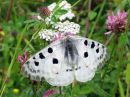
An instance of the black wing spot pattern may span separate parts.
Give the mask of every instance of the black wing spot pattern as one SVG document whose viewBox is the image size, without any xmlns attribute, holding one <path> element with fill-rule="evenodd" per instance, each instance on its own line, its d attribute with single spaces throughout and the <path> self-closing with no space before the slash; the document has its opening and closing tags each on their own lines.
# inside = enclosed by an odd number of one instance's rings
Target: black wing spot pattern
<svg viewBox="0 0 130 97">
<path fill-rule="evenodd" d="M 85 39 L 84 43 L 87 47 L 88 44 L 88 41 L 86 40 Z"/>
<path fill-rule="evenodd" d="M 98 60 L 101 60 L 103 58 L 105 51 L 104 50 L 104 46 L 102 46 L 103 50 L 103 51 L 99 57 L 98 56 Z M 96 51 L 97 53 L 97 48 Z M 98 47 L 98 49 L 99 49 L 99 48 Z"/>
<path fill-rule="evenodd" d="M 93 42 L 92 41 L 91 48 L 94 48 L 95 47 L 95 43 Z"/>
<path fill-rule="evenodd" d="M 73 71 L 73 69 L 66 69 L 66 72 Z"/>
<path fill-rule="evenodd" d="M 41 77 L 41 81 L 44 81 L 44 77 Z"/>
<path fill-rule="evenodd" d="M 96 53 L 99 53 L 99 48 L 97 48 L 96 51 Z"/>
<path fill-rule="evenodd" d="M 48 49 L 48 53 L 52 53 L 53 51 L 53 50 L 50 46 Z"/>
<path fill-rule="evenodd" d="M 39 58 L 41 59 L 45 59 L 45 56 L 41 53 L 39 53 Z"/>
<path fill-rule="evenodd" d="M 35 77 L 38 81 L 42 80 L 40 78 L 40 76 L 37 76 Z"/>
<path fill-rule="evenodd" d="M 58 72 L 54 73 L 58 75 L 60 73 Z"/>
<path fill-rule="evenodd" d="M 35 61 L 34 62 L 35 66 L 39 66 L 39 62 Z"/>
<path fill-rule="evenodd" d="M 79 67 L 75 68 L 76 71 L 80 69 L 81 69 L 80 65 Z"/>
<path fill-rule="evenodd" d="M 87 58 L 88 56 L 88 52 L 84 52 L 84 58 Z"/>
<path fill-rule="evenodd" d="M 34 56 L 33 59 L 36 59 Z"/>
<path fill-rule="evenodd" d="M 58 59 L 57 58 L 53 58 L 53 64 L 58 64 Z"/>
</svg>

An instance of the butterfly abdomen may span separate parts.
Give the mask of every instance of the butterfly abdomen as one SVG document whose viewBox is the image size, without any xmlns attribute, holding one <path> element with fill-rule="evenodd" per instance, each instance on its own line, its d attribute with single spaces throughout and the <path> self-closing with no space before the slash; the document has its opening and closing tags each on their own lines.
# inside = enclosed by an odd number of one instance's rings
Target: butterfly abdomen
<svg viewBox="0 0 130 97">
<path fill-rule="evenodd" d="M 72 39 L 68 38 L 67 38 L 64 44 L 65 48 L 65 51 L 64 56 L 66 60 L 69 65 L 75 65 L 78 61 L 78 51 Z"/>
</svg>

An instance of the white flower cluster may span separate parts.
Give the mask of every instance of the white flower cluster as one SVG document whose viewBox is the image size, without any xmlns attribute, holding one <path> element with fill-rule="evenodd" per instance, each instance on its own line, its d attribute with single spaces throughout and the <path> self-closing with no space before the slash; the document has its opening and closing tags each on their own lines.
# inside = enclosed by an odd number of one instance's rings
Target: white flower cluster
<svg viewBox="0 0 130 97">
<path fill-rule="evenodd" d="M 50 24 L 54 24 L 53 20 L 52 22 L 50 15 L 49 17 L 45 18 L 45 22 L 47 25 Z"/>
<path fill-rule="evenodd" d="M 58 30 L 59 32 L 64 33 L 68 33 L 75 34 L 79 33 L 80 29 L 80 25 L 73 22 L 66 21 L 64 22 L 58 22 L 58 23 L 54 25 L 54 28 Z"/>
<path fill-rule="evenodd" d="M 67 13 L 59 17 L 59 18 L 61 21 L 67 19 L 67 18 L 71 20 L 74 16 L 75 18 L 75 16 L 71 9 L 71 4 L 70 4 L 66 1 L 65 0 L 63 1 L 58 5 L 61 7 L 62 7 L 62 9 L 69 11 Z"/>
<path fill-rule="evenodd" d="M 41 39 L 45 39 L 47 41 L 51 41 L 63 38 L 65 34 L 66 36 L 67 34 L 71 35 L 74 35 L 78 33 L 79 33 L 80 29 L 80 25 L 73 22 L 67 21 L 62 22 L 64 21 L 62 20 L 71 19 L 75 16 L 72 12 L 71 8 L 71 4 L 70 4 L 65 0 L 63 0 L 58 6 L 56 3 L 52 3 L 52 4 L 48 6 L 49 11 L 51 12 L 50 16 L 46 17 L 44 20 L 44 21 L 47 25 L 50 24 L 51 24 L 51 25 L 54 30 L 50 29 L 42 29 L 39 33 L 39 35 Z M 52 12 L 55 12 L 55 8 L 57 7 L 61 9 L 61 10 L 65 10 L 68 12 L 59 16 L 59 21 L 54 22 L 52 19 L 53 14 L 56 14 Z M 41 20 L 40 16 L 39 19 L 40 20 Z"/>
<path fill-rule="evenodd" d="M 69 10 L 66 14 L 62 15 L 59 17 L 60 21 L 67 19 L 67 18 L 71 20 L 74 16 L 74 14 Z"/>
<path fill-rule="evenodd" d="M 65 0 L 63 0 L 59 5 L 59 7 L 62 7 L 60 8 L 67 11 L 68 12 L 64 14 L 59 17 L 60 22 L 61 21 L 67 19 L 71 19 L 75 16 L 73 12 L 72 14 L 71 6 L 72 5 Z M 56 6 L 57 4 L 56 3 L 52 3 L 52 4 L 48 6 L 49 10 L 52 12 Z M 51 15 L 50 16 L 51 18 Z"/>
<path fill-rule="evenodd" d="M 45 39 L 47 41 L 51 41 L 55 34 L 55 31 L 50 29 L 42 29 L 39 33 L 39 35 L 41 39 Z"/>
</svg>

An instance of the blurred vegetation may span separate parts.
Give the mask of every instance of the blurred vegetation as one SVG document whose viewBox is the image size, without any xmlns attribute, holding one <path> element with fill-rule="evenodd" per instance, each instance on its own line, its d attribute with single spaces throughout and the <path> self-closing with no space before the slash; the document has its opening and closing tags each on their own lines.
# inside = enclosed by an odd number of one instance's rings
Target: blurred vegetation
<svg viewBox="0 0 130 97">
<path fill-rule="evenodd" d="M 71 85 L 66 87 L 61 88 L 63 94 L 56 95 L 51 97 L 65 97 L 130 97 L 130 50 L 129 52 L 130 46 L 130 1 L 128 0 L 78 0 L 68 0 L 68 2 L 72 4 L 77 4 L 72 7 L 76 16 L 73 21 L 81 25 L 81 30 L 80 35 L 83 36 L 88 37 L 95 40 L 105 44 L 108 41 L 107 47 L 109 52 L 110 57 L 108 61 L 107 61 L 102 69 L 98 70 L 93 80 L 85 83 L 77 83 L 72 87 Z M 23 54 L 25 50 L 30 52 L 30 54 L 33 54 L 47 45 L 48 43 L 38 38 L 33 38 L 34 34 L 39 30 L 39 23 L 30 23 L 28 20 L 30 19 L 30 15 L 37 12 L 38 7 L 50 5 L 53 2 L 57 2 L 60 0 L 0 0 L 0 97 L 42 97 L 45 91 L 51 88 L 57 88 L 51 86 L 45 81 L 37 83 L 33 83 L 28 79 L 23 77 L 23 76 L 20 72 L 20 65 L 17 61 L 18 54 Z M 114 11 L 115 13 L 118 9 L 126 11 L 128 16 L 128 24 L 124 33 L 122 33 L 119 35 L 110 36 L 105 36 L 104 33 L 107 32 L 105 22 L 109 11 Z"/>
</svg>

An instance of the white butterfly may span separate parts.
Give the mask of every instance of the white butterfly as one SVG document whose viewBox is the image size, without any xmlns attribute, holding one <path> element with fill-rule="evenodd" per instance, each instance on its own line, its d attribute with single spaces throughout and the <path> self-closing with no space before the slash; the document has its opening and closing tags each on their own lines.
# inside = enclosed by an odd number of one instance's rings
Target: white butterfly
<svg viewBox="0 0 130 97">
<path fill-rule="evenodd" d="M 106 57 L 107 53 L 106 49 L 103 45 L 98 42 L 91 40 L 87 38 L 76 36 L 67 36 L 62 39 L 54 42 L 34 55 L 22 66 L 22 70 L 23 70 L 26 76 L 30 77 L 31 80 L 34 80 L 41 81 L 45 79 L 48 83 L 54 86 L 66 86 L 70 84 L 75 80 L 79 81 L 80 82 L 85 82 L 90 80 L 93 78 L 98 67 L 102 65 L 102 63 Z"/>
</svg>

